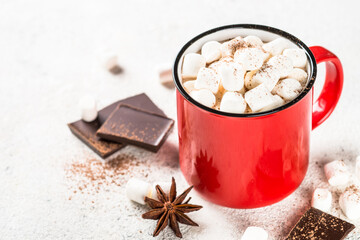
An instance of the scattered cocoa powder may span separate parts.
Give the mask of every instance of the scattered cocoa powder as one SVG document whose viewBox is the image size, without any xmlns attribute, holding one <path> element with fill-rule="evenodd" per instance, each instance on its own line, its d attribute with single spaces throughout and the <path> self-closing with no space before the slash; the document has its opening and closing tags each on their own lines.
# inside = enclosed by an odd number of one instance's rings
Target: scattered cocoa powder
<svg viewBox="0 0 360 240">
<path fill-rule="evenodd" d="M 101 190 L 106 188 L 111 185 L 121 186 L 126 183 L 126 181 L 131 174 L 131 169 L 139 165 L 139 161 L 133 156 L 128 154 L 122 154 L 108 161 L 104 162 L 100 160 L 96 159 L 88 159 L 84 161 L 75 161 L 66 166 L 65 171 L 67 180 L 69 180 L 69 189 L 72 194 L 73 195 L 77 193 L 88 194 L 93 194 L 97 193 Z M 71 200 L 73 196 L 69 196 L 69 200 Z"/>
</svg>

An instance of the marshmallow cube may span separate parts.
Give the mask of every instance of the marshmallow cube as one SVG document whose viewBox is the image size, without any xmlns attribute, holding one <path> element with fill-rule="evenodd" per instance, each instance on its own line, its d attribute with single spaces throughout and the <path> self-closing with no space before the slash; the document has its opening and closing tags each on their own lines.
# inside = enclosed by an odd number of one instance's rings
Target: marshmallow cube
<svg viewBox="0 0 360 240">
<path fill-rule="evenodd" d="M 224 63 L 220 65 L 218 70 L 221 78 L 222 80 L 222 84 L 225 89 L 229 91 L 240 91 L 244 86 L 244 79 L 246 71 L 243 69 L 241 65 L 233 62 L 228 63 L 224 62 Z"/>
<path fill-rule="evenodd" d="M 195 100 L 200 103 L 206 106 L 211 108 L 212 107 L 215 105 L 216 100 L 215 96 L 210 90 L 206 89 L 200 89 L 202 90 L 197 90 L 190 92 L 190 96 Z"/>
<path fill-rule="evenodd" d="M 220 48 L 222 57 L 233 56 L 235 51 L 243 46 L 245 42 L 244 41 L 241 37 L 237 37 L 233 39 L 226 42 L 222 43 Z"/>
<path fill-rule="evenodd" d="M 280 78 L 283 78 L 289 75 L 293 68 L 293 64 L 291 59 L 289 57 L 281 55 L 277 56 L 275 56 L 269 59 L 268 64 L 274 67 L 279 72 L 280 76 Z"/>
<path fill-rule="evenodd" d="M 278 70 L 271 66 L 264 66 L 264 67 L 259 70 L 259 71 L 255 73 L 250 81 L 250 83 L 248 84 L 250 88 L 249 89 L 253 88 L 263 83 L 267 88 L 270 92 L 275 87 L 280 78 L 280 75 Z"/>
<path fill-rule="evenodd" d="M 196 53 L 189 53 L 187 54 L 186 54 L 183 61 L 182 72 L 182 77 L 185 78 L 196 78 L 199 71 L 201 67 L 205 67 L 206 63 L 206 62 L 205 58 L 201 55 Z"/>
<path fill-rule="evenodd" d="M 278 38 L 274 40 L 267 43 L 266 43 L 262 46 L 264 50 L 270 53 L 274 56 L 282 54 L 283 50 L 287 48 L 291 47 L 291 45 L 290 41 L 284 38 Z"/>
<path fill-rule="evenodd" d="M 150 194 L 151 192 L 151 185 L 148 183 L 141 180 L 135 178 L 131 178 L 128 182 L 126 186 L 126 194 L 129 199 L 143 205 L 145 204 L 144 198 Z"/>
<path fill-rule="evenodd" d="M 276 85 L 273 90 L 274 93 L 280 96 L 284 99 L 288 101 L 290 101 L 296 98 L 302 89 L 301 84 L 295 79 L 288 78 L 283 80 Z"/>
<path fill-rule="evenodd" d="M 254 47 L 261 47 L 263 44 L 262 40 L 259 37 L 255 36 L 250 36 L 252 35 L 245 37 L 243 40 L 250 45 Z"/>
<path fill-rule="evenodd" d="M 274 109 L 281 106 L 285 104 L 285 102 L 281 97 L 277 95 L 273 95 L 272 98 L 273 96 L 273 103 L 262 109 L 260 110 L 262 111 L 266 111 Z"/>
<path fill-rule="evenodd" d="M 175 87 L 172 75 L 172 71 L 171 67 L 166 66 L 166 68 L 165 65 L 163 66 L 158 67 L 157 72 L 158 72 L 158 76 L 160 83 L 164 86 L 168 88 L 173 88 Z"/>
<path fill-rule="evenodd" d="M 305 85 L 307 81 L 308 74 L 303 70 L 299 68 L 293 68 L 287 77 L 288 78 L 292 78 L 297 80 L 303 85 Z"/>
<path fill-rule="evenodd" d="M 329 212 L 331 208 L 332 202 L 332 196 L 331 192 L 327 189 L 319 188 L 317 188 L 313 193 L 312 199 L 311 206 L 320 210 L 324 212 Z"/>
<path fill-rule="evenodd" d="M 246 105 L 247 105 L 244 99 L 240 93 L 234 92 L 226 92 L 223 96 L 220 105 L 220 111 L 234 113 L 244 113 L 246 109 Z"/>
<path fill-rule="evenodd" d="M 195 83 L 195 80 L 191 80 L 193 81 L 187 81 L 183 83 L 183 86 L 187 92 L 191 92 L 191 91 L 195 90 L 195 85 L 194 87 Z"/>
<path fill-rule="evenodd" d="M 356 177 L 357 175 L 358 180 L 360 180 L 360 156 L 357 156 L 356 161 L 355 172 Z"/>
<path fill-rule="evenodd" d="M 234 55 L 234 61 L 237 62 L 242 65 L 245 70 L 255 70 L 261 68 L 265 59 L 266 59 L 267 54 L 260 49 L 258 48 L 242 48 L 238 50 L 237 50 Z"/>
<path fill-rule="evenodd" d="M 307 57 L 305 53 L 302 49 L 286 49 L 283 51 L 283 55 L 286 56 L 291 59 L 294 67 L 300 68 L 304 68 L 306 65 L 307 61 Z"/>
<path fill-rule="evenodd" d="M 118 62 L 118 60 L 117 56 L 112 56 L 114 57 L 109 58 L 107 62 L 106 63 L 106 67 L 111 73 L 115 75 L 118 74 L 122 73 L 123 71 L 123 69 Z"/>
<path fill-rule="evenodd" d="M 209 68 L 201 67 L 203 68 L 200 68 L 197 78 L 194 85 L 195 89 L 207 89 L 211 91 L 215 94 L 217 93 L 219 89 L 219 85 L 221 80 L 219 75 L 213 70 Z"/>
<path fill-rule="evenodd" d="M 241 240 L 267 240 L 268 238 L 268 234 L 263 228 L 259 227 L 251 226 L 246 229 L 242 237 L 241 236 Z"/>
<path fill-rule="evenodd" d="M 339 160 L 337 160 L 326 164 L 324 167 L 325 174 L 328 181 L 331 186 L 341 186 L 347 184 L 349 180 L 350 174 L 344 162 Z"/>
<path fill-rule="evenodd" d="M 360 190 L 353 186 L 349 188 L 343 193 L 342 193 L 339 199 L 339 204 L 344 214 L 351 220 L 355 220 L 360 218 Z"/>
<path fill-rule="evenodd" d="M 81 117 L 83 121 L 90 122 L 94 121 L 97 117 L 97 115 L 98 115 L 96 102 L 94 98 L 90 96 L 85 96 L 80 100 L 79 104 L 81 111 Z"/>
<path fill-rule="evenodd" d="M 205 57 L 206 63 L 210 63 L 215 61 L 219 59 L 221 56 L 221 45 L 219 42 L 215 41 L 209 41 L 202 46 L 201 51 L 201 55 Z"/>
<path fill-rule="evenodd" d="M 272 95 L 265 85 L 264 84 L 260 84 L 260 85 L 250 90 L 245 93 L 245 100 L 253 112 L 256 112 L 272 104 L 274 100 Z"/>
</svg>

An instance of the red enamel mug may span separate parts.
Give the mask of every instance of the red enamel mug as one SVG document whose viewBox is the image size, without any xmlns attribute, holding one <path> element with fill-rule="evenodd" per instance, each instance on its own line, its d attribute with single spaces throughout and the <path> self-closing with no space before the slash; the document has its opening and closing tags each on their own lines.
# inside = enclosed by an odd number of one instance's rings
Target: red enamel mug
<svg viewBox="0 0 360 240">
<path fill-rule="evenodd" d="M 323 47 L 315 46 L 310 48 L 297 38 L 290 34 L 281 30 L 266 26 L 245 24 L 239 24 L 220 27 L 207 31 L 191 39 L 179 52 L 174 63 L 173 75 L 177 90 L 177 110 L 179 145 L 179 158 L 181 170 L 187 181 L 206 199 L 217 204 L 234 208 L 253 208 L 267 206 L 283 199 L 294 191 L 301 183 L 305 176 L 308 167 L 310 142 L 310 132 L 328 118 L 334 109 L 338 101 L 342 90 L 343 80 L 343 72 L 341 63 L 335 55 Z M 191 52 L 198 52 L 204 43 L 211 40 L 224 41 L 239 36 L 256 35 L 266 42 L 282 36 L 291 41 L 294 46 L 304 50 L 308 58 L 307 70 L 308 74 L 308 82 L 305 88 L 296 99 L 278 108 L 265 112 L 249 114 L 236 114 L 221 112 L 202 105 L 192 99 L 183 88 L 181 82 L 181 69 L 184 55 Z M 319 97 L 314 103 L 313 98 L 313 87 L 316 77 L 317 63 L 326 62 L 326 81 Z"/>
</svg>

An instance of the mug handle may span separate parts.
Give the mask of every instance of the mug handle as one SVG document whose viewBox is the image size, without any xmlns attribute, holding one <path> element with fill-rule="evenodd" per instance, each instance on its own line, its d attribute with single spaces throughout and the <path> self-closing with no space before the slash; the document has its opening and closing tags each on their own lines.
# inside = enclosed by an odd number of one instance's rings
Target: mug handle
<svg viewBox="0 0 360 240">
<path fill-rule="evenodd" d="M 340 61 L 337 56 L 328 50 L 322 47 L 318 46 L 309 47 L 315 58 L 317 64 L 325 62 L 326 66 L 326 70 L 325 81 L 323 88 L 317 100 L 313 105 L 312 124 L 312 129 L 314 129 L 324 122 L 331 114 L 335 108 L 341 94 L 343 86 L 343 70 L 342 65 Z"/>
</svg>

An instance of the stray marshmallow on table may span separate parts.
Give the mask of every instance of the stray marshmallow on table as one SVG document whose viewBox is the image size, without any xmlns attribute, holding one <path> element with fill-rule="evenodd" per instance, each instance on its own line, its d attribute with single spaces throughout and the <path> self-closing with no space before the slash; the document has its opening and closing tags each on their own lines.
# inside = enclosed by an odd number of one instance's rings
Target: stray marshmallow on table
<svg viewBox="0 0 360 240">
<path fill-rule="evenodd" d="M 172 75 L 172 70 L 170 65 L 169 67 L 166 63 L 166 65 L 161 65 L 157 67 L 157 73 L 159 81 L 162 85 L 168 88 L 174 88 L 174 83 Z"/>
<path fill-rule="evenodd" d="M 88 95 L 86 95 L 80 99 L 79 105 L 81 110 L 81 117 L 83 121 L 90 122 L 94 121 L 97 117 L 98 114 L 96 102 L 94 98 Z"/>
<path fill-rule="evenodd" d="M 156 182 L 152 184 L 149 184 L 149 183 L 136 178 L 131 178 L 128 182 L 126 186 L 126 194 L 129 199 L 140 204 L 144 205 L 145 203 L 144 199 L 147 197 L 155 199 L 157 199 L 156 186 L 156 185 L 160 185 L 166 194 L 167 193 L 171 190 L 170 189 L 171 182 Z"/>
<path fill-rule="evenodd" d="M 182 68 L 182 77 L 185 78 L 196 78 L 198 73 L 200 69 L 201 68 L 206 66 L 206 59 L 202 55 L 195 53 L 189 53 L 185 55 Z"/>
<path fill-rule="evenodd" d="M 332 202 L 332 196 L 331 192 L 327 189 L 322 188 L 318 188 L 313 192 L 312 203 L 311 201 L 311 206 L 320 210 L 324 212 L 329 212 L 331 208 Z"/>
<path fill-rule="evenodd" d="M 341 186 L 345 185 L 349 182 L 350 174 L 344 162 L 340 160 L 336 160 L 326 164 L 324 167 L 325 174 L 328 181 L 331 186 Z"/>
<path fill-rule="evenodd" d="M 241 236 L 241 240 L 267 240 L 268 238 L 268 234 L 263 228 L 259 227 L 251 226 L 246 229 L 242 237 Z"/>
<path fill-rule="evenodd" d="M 235 92 L 226 92 L 223 96 L 221 101 L 220 108 L 221 111 L 233 113 L 244 113 L 246 109 L 246 105 L 247 105 L 242 95 L 242 94 Z"/>
<path fill-rule="evenodd" d="M 354 220 L 359 219 L 360 217 L 360 189 L 354 186 L 351 186 L 346 189 L 340 196 L 339 200 L 339 204 L 343 212 L 349 219 Z"/>
<path fill-rule="evenodd" d="M 256 112 L 262 109 L 267 107 L 272 104 L 273 104 L 274 98 L 273 100 L 273 96 L 271 93 L 266 87 L 264 84 L 261 84 L 256 87 L 250 90 L 245 93 L 245 100 L 251 109 L 252 111 Z"/>
</svg>

